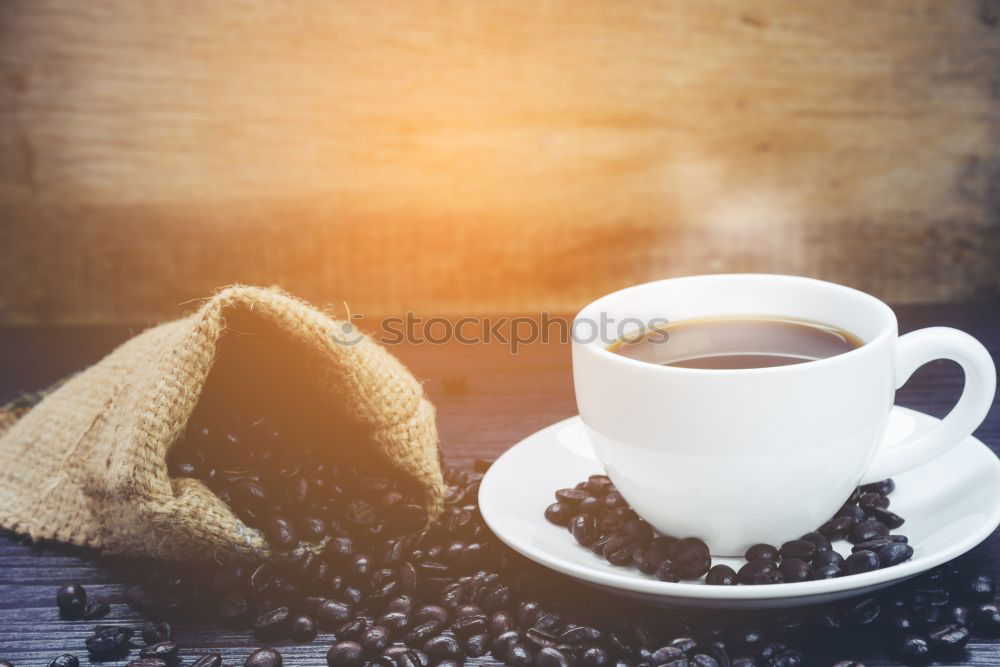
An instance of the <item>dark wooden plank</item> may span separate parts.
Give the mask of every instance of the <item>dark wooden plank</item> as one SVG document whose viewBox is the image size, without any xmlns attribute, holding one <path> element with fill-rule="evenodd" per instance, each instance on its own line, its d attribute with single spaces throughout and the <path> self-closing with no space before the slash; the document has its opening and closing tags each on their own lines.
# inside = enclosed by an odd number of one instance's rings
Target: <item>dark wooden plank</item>
<svg viewBox="0 0 1000 667">
<path fill-rule="evenodd" d="M 442 345 L 399 345 L 392 348 L 424 382 L 437 408 L 443 445 L 449 464 L 463 466 L 478 457 L 493 457 L 538 428 L 575 413 L 568 346 L 557 343 L 529 345 L 514 355 L 500 343 L 473 346 L 453 343 Z M 110 566 L 83 550 L 50 545 L 32 546 L 15 537 L 0 537 L 0 655 L 20 665 L 46 665 L 51 658 L 66 650 L 84 656 L 83 641 L 93 623 L 60 621 L 53 605 L 54 582 L 76 580 L 113 602 L 112 621 L 135 623 L 141 619 L 123 604 L 123 587 Z M 8 400 L 22 391 L 34 391 L 94 361 L 140 328 L 134 327 L 0 328 L 0 401 Z M 928 325 L 949 325 L 967 330 L 985 343 L 996 358 L 1000 358 L 1000 307 L 996 304 L 909 306 L 898 308 L 903 332 Z M 952 363 L 936 362 L 920 370 L 898 394 L 898 403 L 940 416 L 946 412 L 960 391 L 961 373 Z M 188 656 L 207 649 L 222 650 L 230 660 L 240 664 L 256 641 L 246 633 L 188 622 L 177 625 Z M 891 664 L 885 655 L 868 647 L 859 637 L 847 635 L 836 642 L 807 647 L 815 664 L 829 664 L 841 658 L 859 658 L 871 665 Z M 288 664 L 322 666 L 331 635 L 325 634 L 309 645 L 279 644 Z M 1000 576 L 1000 535 L 996 534 L 960 560 L 965 564 Z M 971 665 L 1000 665 L 1000 644 L 976 639 L 966 661 Z M 976 434 L 996 451 L 1000 451 L 1000 412 L 995 408 Z"/>
</svg>

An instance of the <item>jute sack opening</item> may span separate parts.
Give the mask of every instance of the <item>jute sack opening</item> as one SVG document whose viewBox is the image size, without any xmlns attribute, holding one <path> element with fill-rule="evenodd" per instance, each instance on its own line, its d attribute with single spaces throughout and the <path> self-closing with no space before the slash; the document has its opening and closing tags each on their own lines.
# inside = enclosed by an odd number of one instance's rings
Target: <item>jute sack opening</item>
<svg viewBox="0 0 1000 667">
<path fill-rule="evenodd" d="M 417 380 L 382 346 L 308 305 L 276 289 L 236 286 L 222 290 L 187 317 L 154 327 L 127 341 L 98 363 L 62 384 L 20 419 L 0 419 L 0 525 L 36 538 L 175 560 L 202 560 L 246 556 L 274 556 L 259 532 L 245 525 L 199 480 L 169 477 L 166 456 L 182 436 L 190 416 L 210 386 L 219 394 L 241 385 L 265 394 L 283 386 L 263 371 L 280 373 L 312 399 L 316 420 L 331 433 L 351 434 L 340 440 L 386 473 L 409 479 L 422 495 L 431 518 L 441 511 L 444 487 L 438 456 L 434 411 Z M 331 463 L 346 453 L 330 447 Z"/>
</svg>

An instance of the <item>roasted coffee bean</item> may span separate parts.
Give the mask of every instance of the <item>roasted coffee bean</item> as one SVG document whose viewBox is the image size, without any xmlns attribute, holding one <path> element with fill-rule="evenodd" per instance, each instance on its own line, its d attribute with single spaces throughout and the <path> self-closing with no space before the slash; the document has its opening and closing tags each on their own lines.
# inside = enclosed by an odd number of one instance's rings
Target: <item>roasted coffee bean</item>
<svg viewBox="0 0 1000 667">
<path fill-rule="evenodd" d="M 613 664 L 611 657 L 605 649 L 598 646 L 594 646 L 586 649 L 579 657 L 579 664 L 583 667 L 608 667 Z"/>
<path fill-rule="evenodd" d="M 411 646 L 421 646 L 431 637 L 439 633 L 445 624 L 435 620 L 428 620 L 419 623 L 411 627 L 409 631 L 404 635 L 403 639 L 405 643 Z"/>
<path fill-rule="evenodd" d="M 283 661 L 281 653 L 275 649 L 266 647 L 254 650 L 248 657 L 244 663 L 244 667 L 281 667 Z"/>
<path fill-rule="evenodd" d="M 204 654 L 197 658 L 191 665 L 191 667 L 222 667 L 222 655 L 219 653 L 211 653 L 209 654 Z"/>
<path fill-rule="evenodd" d="M 851 516 L 837 516 L 824 523 L 817 531 L 830 541 L 845 539 L 849 533 L 854 523 Z"/>
<path fill-rule="evenodd" d="M 614 485 L 606 475 L 591 475 L 588 479 L 586 485 L 587 491 L 594 496 L 601 496 L 614 490 Z"/>
<path fill-rule="evenodd" d="M 446 635 L 439 635 L 426 641 L 423 646 L 423 652 L 434 662 L 438 662 L 444 660 L 454 660 L 459 659 L 462 655 L 462 648 L 458 641 L 454 638 Z"/>
<path fill-rule="evenodd" d="M 488 589 L 478 602 L 485 611 L 492 612 L 505 607 L 510 603 L 512 593 L 508 585 L 500 583 Z"/>
<path fill-rule="evenodd" d="M 553 647 L 547 647 L 541 649 L 535 657 L 535 663 L 536 667 L 569 667 L 570 663 L 567 657 L 559 650 Z"/>
<path fill-rule="evenodd" d="M 413 612 L 414 622 L 421 623 L 428 621 L 435 621 L 440 627 L 444 627 L 449 622 L 449 615 L 446 609 L 438 605 L 427 604 L 419 607 Z"/>
<path fill-rule="evenodd" d="M 110 611 L 110 605 L 105 601 L 101 599 L 94 599 L 87 602 L 82 616 L 83 620 L 97 620 L 106 616 Z"/>
<path fill-rule="evenodd" d="M 890 567 L 896 565 L 910 559 L 913 554 L 913 549 L 907 544 L 894 542 L 884 546 L 877 551 L 881 567 Z"/>
<path fill-rule="evenodd" d="M 130 647 L 130 640 L 134 634 L 132 629 L 119 626 L 99 625 L 95 627 L 93 636 L 85 640 L 86 648 L 91 655 L 105 658 L 126 653 Z"/>
<path fill-rule="evenodd" d="M 344 603 L 334 600 L 326 600 L 314 609 L 314 614 L 319 626 L 325 629 L 333 629 L 346 622 L 352 618 L 352 612 L 351 607 Z"/>
<path fill-rule="evenodd" d="M 885 509 L 879 508 L 875 508 L 867 510 L 868 516 L 884 524 L 890 529 L 895 529 L 900 527 L 906 522 L 903 518 L 896 514 Z"/>
<path fill-rule="evenodd" d="M 880 538 L 856 544 L 852 546 L 851 550 L 852 554 L 858 551 L 866 550 L 878 552 L 882 548 L 895 542 L 886 538 Z"/>
<path fill-rule="evenodd" d="M 843 575 L 843 571 L 838 564 L 831 563 L 813 569 L 812 580 L 819 580 L 836 578 Z"/>
<path fill-rule="evenodd" d="M 489 650 L 489 639 L 488 635 L 483 633 L 466 636 L 463 641 L 464 652 L 469 657 L 483 657 Z"/>
<path fill-rule="evenodd" d="M 886 509 L 889 505 L 889 500 L 887 496 L 876 492 L 863 492 L 858 500 L 858 506 L 869 512 L 874 509 Z"/>
<path fill-rule="evenodd" d="M 812 573 L 809 564 L 804 560 L 796 558 L 786 558 L 780 563 L 779 568 L 785 582 L 794 582 L 805 581 L 811 577 Z"/>
<path fill-rule="evenodd" d="M 657 559 L 649 549 L 637 548 L 632 555 L 632 563 L 637 569 L 646 574 L 650 575 L 654 574 L 662 559 Z"/>
<path fill-rule="evenodd" d="M 78 584 L 70 583 L 62 586 L 57 589 L 56 596 L 56 600 L 61 614 L 66 618 L 81 618 L 85 612 L 87 601 L 87 597 L 85 589 Z"/>
<path fill-rule="evenodd" d="M 832 551 L 818 552 L 811 561 L 813 568 L 818 568 L 827 565 L 832 565 L 841 566 L 844 560 L 842 556 L 838 552 L 831 550 Z"/>
<path fill-rule="evenodd" d="M 667 557 L 670 549 L 678 540 L 669 536 L 658 536 L 653 538 L 648 546 L 648 552 L 652 558 L 661 561 Z"/>
<path fill-rule="evenodd" d="M 488 627 L 488 617 L 484 614 L 470 614 L 461 617 L 452 622 L 451 627 L 453 632 L 459 637 L 464 638 L 476 634 L 482 634 L 486 632 Z"/>
<path fill-rule="evenodd" d="M 686 662 L 686 656 L 685 649 L 679 646 L 671 645 L 667 645 L 659 648 L 652 652 L 649 659 L 650 665 L 681 665 L 682 661 Z"/>
<path fill-rule="evenodd" d="M 970 631 L 966 627 L 959 625 L 941 625 L 930 629 L 928 632 L 928 637 L 933 648 L 940 652 L 947 653 L 961 650 L 968 642 L 971 636 Z"/>
<path fill-rule="evenodd" d="M 558 643 L 570 645 L 578 645 L 598 643 L 602 638 L 602 633 L 597 628 L 588 626 L 568 626 L 558 637 Z"/>
<path fill-rule="evenodd" d="M 658 580 L 666 582 L 675 583 L 679 582 L 681 578 L 678 567 L 669 559 L 665 559 L 660 564 L 655 571 L 654 575 Z"/>
<path fill-rule="evenodd" d="M 874 551 L 863 550 L 854 553 L 846 559 L 843 566 L 843 570 L 848 574 L 852 575 L 872 571 L 878 569 L 881 563 L 878 556 Z"/>
<path fill-rule="evenodd" d="M 606 509 L 601 500 L 601 498 L 594 496 L 588 496 L 579 503 L 576 508 L 578 512 L 590 515 L 595 516 L 602 512 L 602 510 Z"/>
<path fill-rule="evenodd" d="M 165 661 L 171 661 L 176 658 L 179 646 L 175 641 L 165 641 L 159 643 L 151 644 L 144 647 L 140 650 L 140 657 L 145 658 L 156 658 Z"/>
<path fill-rule="evenodd" d="M 929 641 L 923 637 L 910 633 L 904 633 L 897 636 L 894 642 L 893 649 L 895 654 L 905 662 L 912 663 L 926 662 L 930 659 L 931 651 L 931 647 Z"/>
<path fill-rule="evenodd" d="M 889 528 L 884 524 L 876 520 L 865 520 L 853 526 L 850 536 L 850 541 L 854 543 L 864 542 L 889 535 Z"/>
<path fill-rule="evenodd" d="M 844 615 L 844 623 L 857 627 L 870 625 L 878 618 L 881 612 L 881 606 L 876 598 L 872 597 L 868 597 L 852 603 L 848 608 Z"/>
<path fill-rule="evenodd" d="M 557 642 L 558 638 L 554 635 L 534 627 L 530 627 L 525 633 L 525 636 L 528 642 L 536 649 L 548 646 L 554 646 Z"/>
<path fill-rule="evenodd" d="M 531 654 L 523 644 L 518 643 L 514 643 L 507 650 L 505 658 L 506 663 L 512 667 L 527 667 L 532 664 L 532 658 Z"/>
<path fill-rule="evenodd" d="M 284 517 L 280 516 L 273 516 L 266 519 L 263 523 L 263 531 L 269 543 L 279 549 L 288 549 L 294 547 L 298 542 L 298 536 L 290 521 Z"/>
<path fill-rule="evenodd" d="M 254 631 L 259 637 L 267 639 L 276 639 L 285 636 L 288 630 L 290 617 L 290 610 L 286 607 L 277 607 L 261 614 L 256 617 L 253 622 Z"/>
<path fill-rule="evenodd" d="M 765 559 L 776 562 L 779 558 L 779 549 L 769 544 L 759 543 L 748 548 L 745 554 L 745 560 L 750 561 L 761 559 Z"/>
<path fill-rule="evenodd" d="M 748 562 L 742 566 L 737 575 L 738 582 L 745 584 L 752 584 L 754 577 L 760 574 L 770 572 L 776 568 L 775 559 L 769 558 L 765 556 L 757 558 Z"/>
<path fill-rule="evenodd" d="M 315 516 L 299 518 L 296 524 L 300 539 L 304 541 L 315 542 L 319 541 L 327 535 L 327 524 L 323 518 Z"/>
<path fill-rule="evenodd" d="M 367 656 L 373 656 L 382 651 L 388 646 L 391 640 L 391 636 L 389 630 L 383 626 L 373 625 L 365 630 L 361 635 L 358 641 Z"/>
<path fill-rule="evenodd" d="M 895 485 L 893 479 L 887 479 L 863 485 L 860 488 L 861 492 L 872 492 L 887 496 L 891 494 L 895 489 Z"/>
<path fill-rule="evenodd" d="M 617 535 L 610 538 L 604 547 L 604 556 L 612 565 L 623 566 L 632 562 L 632 558 L 634 553 L 639 546 L 632 536 L 625 535 Z"/>
<path fill-rule="evenodd" d="M 385 627 L 395 636 L 401 635 L 411 624 L 411 620 L 410 616 L 404 613 L 391 611 L 385 613 L 376 620 L 376 624 L 380 626 Z"/>
<path fill-rule="evenodd" d="M 621 529 L 622 533 L 630 537 L 640 544 L 647 544 L 654 538 L 654 533 L 650 524 L 640 518 L 635 518 L 624 522 Z"/>
<path fill-rule="evenodd" d="M 578 504 L 590 495 L 585 491 L 580 489 L 560 489 L 555 492 L 555 497 L 557 502 L 564 503 L 573 506 L 580 505 Z"/>
<path fill-rule="evenodd" d="M 813 531 L 805 534 L 799 539 L 811 542 L 816 546 L 816 553 L 825 552 L 832 550 L 831 541 L 821 533 L 817 531 Z"/>
<path fill-rule="evenodd" d="M 488 632 L 490 635 L 495 637 L 510 631 L 514 629 L 515 625 L 513 618 L 506 611 L 497 611 L 489 615 Z"/>
<path fill-rule="evenodd" d="M 148 645 L 161 643 L 173 639 L 173 630 L 171 624 L 165 621 L 155 623 L 151 621 L 146 621 L 142 630 L 142 637 L 144 642 Z"/>
<path fill-rule="evenodd" d="M 762 585 L 779 584 L 784 582 L 784 577 L 780 570 L 776 568 L 775 568 L 754 574 L 750 583 L 753 585 Z"/>
<path fill-rule="evenodd" d="M 48 667 L 79 667 L 79 661 L 76 655 L 70 654 L 63 654 L 50 662 Z"/>
<path fill-rule="evenodd" d="M 846 517 L 850 519 L 853 525 L 859 524 L 864 520 L 866 515 L 865 511 L 856 505 L 852 504 L 846 504 L 836 513 L 835 517 Z"/>
<path fill-rule="evenodd" d="M 364 597 L 364 595 L 360 588 L 353 586 L 344 586 L 339 592 L 339 596 L 347 605 L 357 605 L 361 603 Z"/>
<path fill-rule="evenodd" d="M 289 622 L 289 635 L 295 642 L 308 642 L 315 638 L 317 634 L 317 625 L 315 620 L 309 615 L 300 613 L 292 616 Z"/>
<path fill-rule="evenodd" d="M 627 503 L 621 494 L 616 491 L 606 494 L 601 500 L 602 504 L 609 509 L 616 509 L 622 507 L 626 507 Z"/>
<path fill-rule="evenodd" d="M 1000 636 L 1000 607 L 995 603 L 990 602 L 977 605 L 973 608 L 971 613 L 973 626 L 977 633 L 987 637 L 996 637 Z"/>
<path fill-rule="evenodd" d="M 689 537 L 680 540 L 671 546 L 668 555 L 669 560 L 673 563 L 674 571 L 680 579 L 696 579 L 706 574 L 712 565 L 708 547 L 703 541 L 697 538 Z"/>
<path fill-rule="evenodd" d="M 570 504 L 561 502 L 557 502 L 548 506 L 545 511 L 545 517 L 552 523 L 561 526 L 566 526 L 570 520 L 578 511 Z"/>
<path fill-rule="evenodd" d="M 561 627 L 563 623 L 563 616 L 557 612 L 551 611 L 542 611 L 533 622 L 532 627 L 546 632 L 553 631 L 557 628 Z"/>
<path fill-rule="evenodd" d="M 914 605 L 927 605 L 939 607 L 948 605 L 950 601 L 950 594 L 945 588 L 931 585 L 932 586 L 918 586 L 912 590 L 912 600 Z"/>
<path fill-rule="evenodd" d="M 719 564 L 710 568 L 705 578 L 705 583 L 709 585 L 718 585 L 729 586 L 737 584 L 737 573 L 730 566 L 723 564 Z"/>
<path fill-rule="evenodd" d="M 578 514 L 570 520 L 568 526 L 571 533 L 578 543 L 582 546 L 590 546 L 599 536 L 597 524 L 597 520 L 591 515 L 587 514 Z"/>
<path fill-rule="evenodd" d="M 358 640 L 364 631 L 373 624 L 370 620 L 364 617 L 359 617 L 346 622 L 334 630 L 335 636 L 339 639 L 345 639 L 354 641 Z"/>
<path fill-rule="evenodd" d="M 352 641 L 338 641 L 332 645 L 327 654 L 327 662 L 330 667 L 360 667 L 365 663 L 364 654 L 364 650 L 359 643 Z"/>
<path fill-rule="evenodd" d="M 811 560 L 814 555 L 817 551 L 817 546 L 812 541 L 802 539 L 785 542 L 781 547 L 779 552 L 782 559 L 794 559 Z"/>
<path fill-rule="evenodd" d="M 140 658 L 128 662 L 126 667 L 166 667 L 168 663 L 164 660 L 159 658 Z"/>
</svg>

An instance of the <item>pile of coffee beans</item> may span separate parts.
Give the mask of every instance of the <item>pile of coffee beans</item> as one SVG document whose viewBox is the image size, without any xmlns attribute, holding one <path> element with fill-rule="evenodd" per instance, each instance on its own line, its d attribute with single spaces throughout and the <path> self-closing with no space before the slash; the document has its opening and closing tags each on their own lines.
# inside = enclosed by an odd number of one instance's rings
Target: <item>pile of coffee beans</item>
<svg viewBox="0 0 1000 667">
<path fill-rule="evenodd" d="M 708 585 L 762 585 L 834 578 L 893 566 L 912 558 L 913 550 L 905 536 L 889 532 L 903 525 L 904 519 L 889 511 L 889 496 L 895 487 L 891 479 L 862 486 L 856 489 L 834 517 L 814 531 L 776 547 L 768 544 L 753 545 L 745 554 L 746 563 L 737 571 L 724 563 L 713 566 L 707 545 L 699 538 L 660 535 L 630 507 L 606 475 L 593 475 L 573 488 L 556 490 L 555 501 L 545 509 L 544 515 L 551 523 L 565 527 L 577 542 L 616 566 L 633 567 L 662 581 L 697 580 L 704 576 Z M 832 542 L 843 539 L 853 542 L 852 552 L 846 559 L 833 548 Z"/>
<path fill-rule="evenodd" d="M 562 578 L 509 550 L 486 528 L 477 505 L 478 486 L 489 462 L 481 462 L 471 471 L 447 470 L 448 493 L 443 514 L 427 525 L 412 511 L 411 523 L 399 520 L 393 509 L 412 504 L 412 497 L 393 483 L 350 466 L 312 468 L 270 459 L 265 446 L 251 444 L 241 429 L 225 429 L 254 452 L 239 468 L 188 452 L 172 461 L 175 471 L 202 479 L 260 527 L 281 518 L 320 547 L 295 558 L 193 567 L 171 566 L 147 560 L 115 561 L 126 586 L 124 600 L 147 619 L 143 624 L 98 625 L 78 650 L 94 661 L 112 660 L 135 667 L 224 667 L 220 653 L 191 653 L 173 630 L 177 620 L 211 629 L 221 626 L 248 631 L 246 667 L 281 667 L 284 658 L 273 642 L 313 643 L 331 667 L 451 667 L 485 656 L 521 667 L 662 667 L 795 667 L 807 661 L 806 651 L 877 645 L 904 661 L 956 660 L 973 632 L 980 636 L 1000 636 L 1000 615 L 991 578 L 944 566 L 876 595 L 819 607 L 771 612 L 684 612 L 649 608 Z M 657 535 L 625 505 L 607 478 L 597 476 L 578 489 L 561 491 L 548 515 L 563 526 L 578 521 L 573 534 L 590 548 L 602 541 L 602 556 L 674 579 L 707 576 L 719 584 L 738 582 L 741 573 L 712 568 L 707 548 L 697 539 L 675 540 Z M 888 543 L 857 550 L 881 555 L 891 539 L 886 501 L 864 494 L 888 495 L 888 483 L 877 489 L 863 488 L 829 525 L 818 531 L 827 541 L 847 530 L 859 545 L 885 539 Z M 825 566 L 817 555 L 830 552 L 813 538 L 774 547 L 755 547 L 755 555 L 773 565 L 763 576 L 785 580 L 797 576 L 788 562 L 808 562 L 811 573 Z M 69 583 L 56 590 L 56 604 L 66 618 L 83 619 L 90 602 L 81 586 Z M 79 667 L 79 657 L 68 653 L 54 658 L 49 667 Z M 303 516 L 316 516 L 324 530 L 303 531 Z M 289 492 L 302 483 L 306 479 L 304 500 L 289 501 Z M 297 543 L 279 535 L 278 545 Z M 846 573 L 848 559 L 834 564 Z M 858 666 L 848 659 L 837 667 Z"/>
<path fill-rule="evenodd" d="M 246 525 L 260 530 L 274 550 L 286 551 L 303 544 L 316 544 L 341 536 L 375 536 L 409 534 L 425 526 L 428 517 L 416 491 L 393 477 L 363 474 L 353 465 L 332 466 L 317 454 L 323 445 L 298 432 L 294 425 L 280 424 L 265 418 L 251 419 L 232 411 L 225 420 L 195 419 L 190 422 L 183 439 L 171 451 L 169 466 L 172 477 L 194 477 L 208 485 Z"/>
</svg>

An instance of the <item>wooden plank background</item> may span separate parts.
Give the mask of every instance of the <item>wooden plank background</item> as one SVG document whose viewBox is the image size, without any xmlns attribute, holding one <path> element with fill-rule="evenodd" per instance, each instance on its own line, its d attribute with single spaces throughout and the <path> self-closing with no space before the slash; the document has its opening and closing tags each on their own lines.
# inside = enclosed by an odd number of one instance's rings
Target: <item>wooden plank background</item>
<svg viewBox="0 0 1000 667">
<path fill-rule="evenodd" d="M 367 313 L 573 310 L 601 293 L 638 281 L 687 273 L 748 270 L 799 273 L 845 282 L 897 302 L 979 298 L 1000 295 L 1000 10 L 997 0 L 773 0 L 755 3 L 727 0 L 485 2 L 468 0 L 395 0 L 382 2 L 133 0 L 7 0 L 0 4 L 0 322 L 9 324 L 149 321 L 175 314 L 179 304 L 234 281 L 280 285 L 315 302 L 342 302 Z"/>
</svg>

